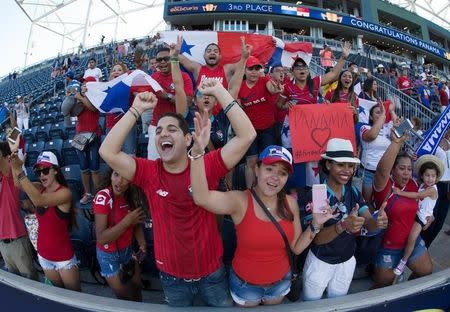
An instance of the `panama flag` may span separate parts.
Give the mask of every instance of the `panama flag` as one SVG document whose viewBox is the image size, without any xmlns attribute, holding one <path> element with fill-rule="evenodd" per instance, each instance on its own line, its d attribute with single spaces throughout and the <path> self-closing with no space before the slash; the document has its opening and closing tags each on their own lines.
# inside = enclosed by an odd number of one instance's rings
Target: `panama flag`
<svg viewBox="0 0 450 312">
<path fill-rule="evenodd" d="M 86 95 L 94 107 L 95 106 L 101 113 L 115 113 L 119 112 L 124 113 L 128 110 L 130 97 L 131 93 L 130 90 L 132 86 L 144 86 L 149 85 L 156 93 L 162 90 L 161 86 L 156 81 L 143 71 L 139 70 L 134 70 L 133 72 L 124 74 L 108 82 L 88 82 Z"/>
<path fill-rule="evenodd" d="M 275 49 L 275 45 L 273 41 L 272 36 L 255 34 L 248 34 L 236 32 L 195 31 L 166 31 L 159 34 L 162 41 L 168 44 L 177 43 L 177 35 L 182 35 L 182 45 L 179 53 L 183 55 L 191 60 L 204 65 L 205 61 L 203 56 L 206 48 L 210 43 L 214 43 L 218 45 L 221 51 L 221 64 L 227 64 L 239 62 L 241 55 L 241 42 L 240 38 L 244 35 L 246 44 L 252 45 L 252 55 L 258 58 L 264 65 L 270 59 Z"/>
<path fill-rule="evenodd" d="M 373 106 L 377 105 L 377 102 L 359 98 L 359 122 L 368 124 L 369 122 L 369 114 L 370 110 Z"/>
<path fill-rule="evenodd" d="M 272 66 L 280 64 L 285 67 L 291 67 L 293 64 L 296 58 L 302 58 L 309 66 L 312 56 L 313 48 L 312 43 L 306 42 L 292 42 L 288 43 L 283 41 L 279 38 L 273 37 L 276 43 L 276 47 L 274 52 L 270 60 L 268 65 Z"/>
</svg>

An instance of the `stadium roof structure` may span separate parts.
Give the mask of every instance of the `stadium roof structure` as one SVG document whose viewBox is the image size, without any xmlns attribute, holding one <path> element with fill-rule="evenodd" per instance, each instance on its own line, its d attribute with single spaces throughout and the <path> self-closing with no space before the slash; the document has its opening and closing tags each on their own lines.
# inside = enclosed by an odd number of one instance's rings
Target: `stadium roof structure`
<svg viewBox="0 0 450 312">
<path fill-rule="evenodd" d="M 413 12 L 422 17 L 429 20 L 435 24 L 440 26 L 450 32 L 450 0 L 387 0 L 390 2 L 400 7 Z"/>
<path fill-rule="evenodd" d="M 164 28 L 163 12 L 164 0 L 14 0 L 23 12 L 31 22 L 25 59 L 27 58 L 34 42 L 40 40 L 34 35 L 43 29 L 55 35 L 61 39 L 60 52 L 66 51 L 68 47 L 77 47 L 81 44 L 84 48 L 98 43 L 102 35 L 106 37 L 106 41 L 143 36 Z"/>
</svg>

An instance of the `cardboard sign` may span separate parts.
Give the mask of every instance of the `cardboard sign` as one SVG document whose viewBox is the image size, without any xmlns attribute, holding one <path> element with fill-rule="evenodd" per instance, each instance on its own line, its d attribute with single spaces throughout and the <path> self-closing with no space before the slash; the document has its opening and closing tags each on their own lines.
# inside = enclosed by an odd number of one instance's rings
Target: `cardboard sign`
<svg viewBox="0 0 450 312">
<path fill-rule="evenodd" d="M 342 138 L 351 140 L 355 152 L 356 151 L 355 134 L 353 118 L 353 111 L 350 107 L 350 103 L 334 103 L 330 104 L 319 104 L 297 105 L 289 109 L 289 125 L 291 133 L 291 139 L 293 151 L 294 163 L 313 161 L 317 161 L 321 159 L 321 155 L 325 152 L 327 143 L 330 138 Z"/>
</svg>

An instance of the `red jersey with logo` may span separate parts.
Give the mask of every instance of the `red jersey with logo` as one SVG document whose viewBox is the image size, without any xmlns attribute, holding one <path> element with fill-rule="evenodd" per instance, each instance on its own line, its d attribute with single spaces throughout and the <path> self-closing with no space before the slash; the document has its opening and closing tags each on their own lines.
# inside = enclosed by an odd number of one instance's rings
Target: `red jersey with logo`
<svg viewBox="0 0 450 312">
<path fill-rule="evenodd" d="M 397 88 L 404 92 L 405 93 L 410 95 L 412 92 L 411 88 L 412 86 L 412 81 L 406 76 L 400 76 L 397 81 Z"/>
<path fill-rule="evenodd" d="M 112 192 L 111 188 L 107 188 L 99 191 L 96 195 L 93 204 L 93 208 L 94 214 L 98 214 L 107 215 L 108 219 L 108 228 L 111 228 L 121 222 L 121 220 L 125 218 L 129 211 L 130 207 L 124 196 L 111 196 Z M 97 243 L 97 247 L 104 252 L 111 252 L 124 249 L 131 245 L 134 231 L 134 226 L 130 226 L 114 241 L 108 243 L 103 245 Z"/>
<path fill-rule="evenodd" d="M 383 247 L 390 249 L 401 249 L 405 247 L 407 243 L 408 237 L 413 226 L 418 208 L 418 204 L 416 200 L 392 194 L 392 186 L 398 187 L 390 177 L 387 183 L 383 190 L 379 191 L 374 189 L 374 198 L 376 206 L 379 208 L 388 195 L 390 196 L 387 201 L 386 212 L 389 222 L 388 227 L 385 231 L 383 242 Z M 418 185 L 414 180 L 410 179 L 402 190 L 406 192 L 418 192 Z"/>
<path fill-rule="evenodd" d="M 294 80 L 290 80 L 286 82 L 284 87 L 283 94 L 288 98 L 287 100 L 295 103 L 296 104 L 313 104 L 317 103 L 318 99 L 318 95 L 320 90 L 321 80 L 321 76 L 317 76 L 312 78 L 313 82 L 313 89 L 311 93 L 309 89 L 308 82 L 302 89 L 296 85 Z"/>
<path fill-rule="evenodd" d="M 171 112 L 176 113 L 176 108 L 175 103 L 165 99 L 158 97 L 158 101 L 156 106 L 153 111 L 153 118 L 151 122 L 152 125 L 156 126 L 160 116 L 167 112 Z M 173 82 L 172 76 L 170 73 L 166 75 L 160 72 L 156 72 L 150 76 L 159 83 L 166 93 L 171 93 L 169 94 L 175 95 L 175 86 Z M 193 88 L 191 79 L 187 73 L 182 72 L 182 76 L 184 84 L 184 90 L 187 96 L 193 96 Z"/>
<path fill-rule="evenodd" d="M 339 97 L 338 102 L 343 103 L 349 102 L 350 103 L 349 97 L 349 93 L 347 92 L 342 91 L 339 93 Z M 331 90 L 327 92 L 325 96 L 325 99 L 331 102 L 332 99 L 334 94 L 335 90 Z M 356 107 L 359 107 L 359 100 L 356 94 L 355 95 L 355 101 Z"/>
<path fill-rule="evenodd" d="M 37 207 L 35 214 L 37 218 L 39 226 L 37 242 L 37 250 L 38 254 L 47 260 L 52 261 L 66 261 L 71 259 L 74 255 L 72 244 L 70 239 L 69 226 L 70 217 L 69 213 L 62 212 L 57 206 L 52 206 L 48 207 Z"/>
<path fill-rule="evenodd" d="M 206 66 L 206 65 L 202 65 L 200 69 L 196 82 L 196 87 L 198 87 L 202 81 L 208 78 L 211 78 L 216 79 L 220 82 L 221 82 L 225 89 L 228 89 L 228 83 L 225 72 L 224 68 L 222 65 L 218 65 L 212 69 Z"/>
<path fill-rule="evenodd" d="M 260 77 L 254 86 L 250 88 L 245 80 L 242 82 L 238 97 L 245 112 L 248 116 L 253 125 L 256 130 L 263 130 L 272 126 L 275 122 L 275 113 L 276 109 L 272 94 L 267 90 L 266 83 L 271 79 L 268 77 Z"/>
<path fill-rule="evenodd" d="M 217 270 L 222 263 L 223 249 L 215 215 L 196 205 L 193 201 L 191 193 L 190 170 L 190 162 L 182 172 L 175 174 L 165 171 L 161 158 L 153 161 L 141 158 L 135 158 L 136 166 L 136 172 L 132 182 L 143 189 L 148 199 L 153 223 L 155 258 L 158 269 L 175 277 L 188 279 L 204 277 Z M 209 188 L 213 190 L 217 189 L 220 180 L 228 171 L 221 156 L 221 149 L 207 153 L 204 157 L 206 173 Z"/>
<path fill-rule="evenodd" d="M 76 131 L 76 133 L 89 132 L 95 132 L 100 137 L 101 133 L 99 125 L 99 118 L 100 114 L 98 110 L 94 111 L 92 111 L 85 107 L 81 113 L 77 118 Z"/>
</svg>

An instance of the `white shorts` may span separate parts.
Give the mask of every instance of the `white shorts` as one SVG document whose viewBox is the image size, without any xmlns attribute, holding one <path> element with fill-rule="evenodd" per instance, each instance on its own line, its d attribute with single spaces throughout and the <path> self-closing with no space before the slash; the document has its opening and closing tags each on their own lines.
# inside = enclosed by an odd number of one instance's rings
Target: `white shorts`
<svg viewBox="0 0 450 312">
<path fill-rule="evenodd" d="M 44 258 L 38 254 L 38 257 L 39 263 L 44 270 L 57 270 L 55 271 L 64 270 L 69 270 L 73 268 L 78 266 L 78 262 L 76 256 L 74 255 L 71 259 L 63 261 L 51 261 Z"/>
<path fill-rule="evenodd" d="M 303 293 L 305 301 L 317 300 L 321 299 L 326 288 L 328 297 L 329 298 L 346 295 L 350 286 L 353 276 L 356 264 L 355 256 L 353 256 L 348 260 L 342 263 L 336 264 L 329 264 L 317 258 L 310 249 L 307 256 L 303 272 Z"/>
</svg>

